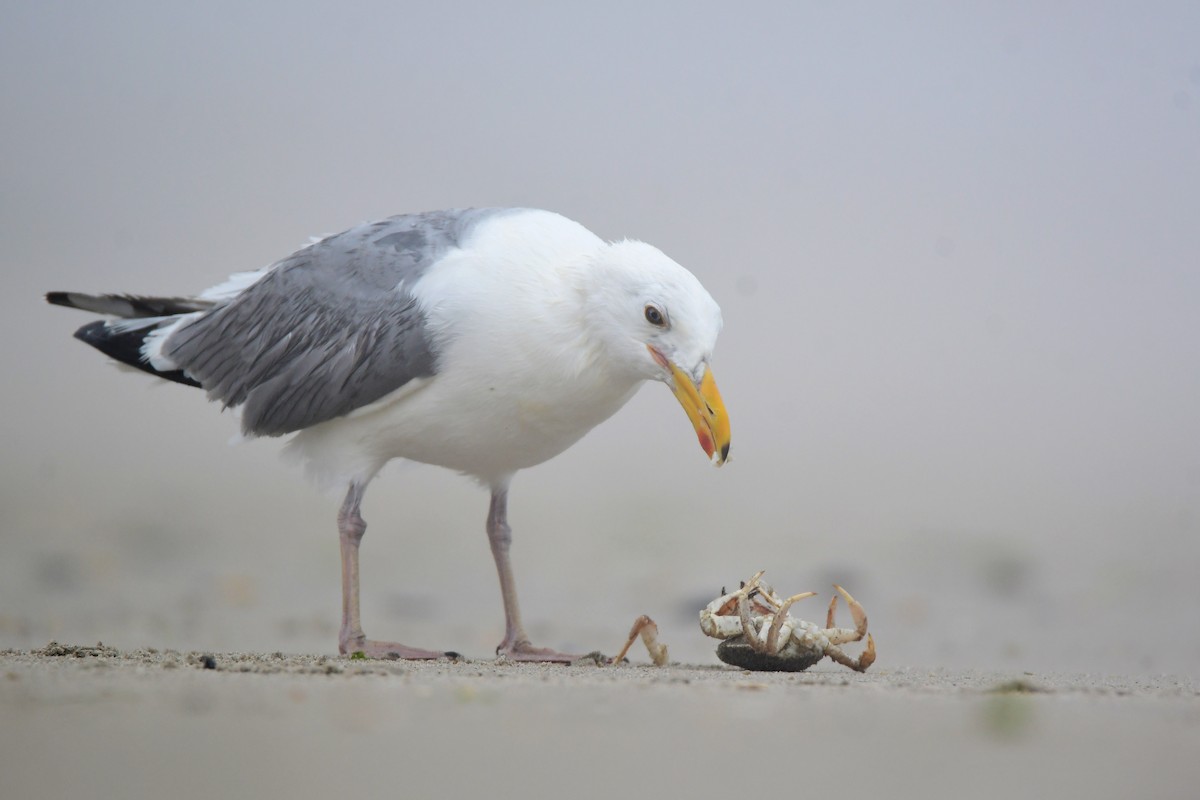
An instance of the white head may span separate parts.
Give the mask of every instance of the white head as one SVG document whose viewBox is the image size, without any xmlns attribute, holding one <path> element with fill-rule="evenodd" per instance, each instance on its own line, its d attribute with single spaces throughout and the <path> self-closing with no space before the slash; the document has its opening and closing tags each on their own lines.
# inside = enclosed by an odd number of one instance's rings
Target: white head
<svg viewBox="0 0 1200 800">
<path fill-rule="evenodd" d="M 609 244 L 597 254 L 592 266 L 587 308 L 591 330 L 601 339 L 610 362 L 640 379 L 659 380 L 670 386 L 694 425 L 702 447 L 719 466 L 727 458 L 729 447 L 729 423 L 709 365 L 722 323 L 720 308 L 694 275 L 652 246 L 635 240 Z"/>
</svg>

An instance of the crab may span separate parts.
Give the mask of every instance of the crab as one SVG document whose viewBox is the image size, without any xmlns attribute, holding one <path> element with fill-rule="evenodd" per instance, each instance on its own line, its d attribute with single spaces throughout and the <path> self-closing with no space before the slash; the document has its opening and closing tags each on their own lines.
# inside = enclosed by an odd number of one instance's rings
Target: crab
<svg viewBox="0 0 1200 800">
<path fill-rule="evenodd" d="M 749 670 L 774 671 L 803 671 L 827 656 L 838 663 L 860 672 L 865 671 L 876 659 L 874 639 L 867 631 L 867 616 L 861 605 L 841 586 L 833 586 L 847 603 L 855 624 L 853 629 L 834 627 L 838 595 L 833 596 L 828 608 L 825 628 L 792 617 L 787 613 L 794 602 L 817 594 L 808 592 L 781 599 L 761 578 L 765 571 L 760 571 L 736 591 L 723 594 L 700 611 L 700 627 L 706 635 L 722 640 L 717 649 L 717 655 L 723 662 Z M 862 640 L 865 636 L 866 647 L 856 658 L 847 654 L 837 645 Z"/>
</svg>

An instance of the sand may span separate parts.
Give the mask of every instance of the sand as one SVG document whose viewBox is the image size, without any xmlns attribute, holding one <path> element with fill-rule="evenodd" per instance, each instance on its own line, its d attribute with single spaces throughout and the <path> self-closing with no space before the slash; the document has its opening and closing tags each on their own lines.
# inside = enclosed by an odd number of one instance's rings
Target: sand
<svg viewBox="0 0 1200 800">
<path fill-rule="evenodd" d="M 499 664 L 489 660 L 390 662 L 303 655 L 203 653 L 53 644 L 40 649 L 0 651 L 0 797 L 166 798 L 363 796 L 446 797 L 810 797 L 1195 797 L 1200 779 L 1200 686 L 1187 678 L 951 671 L 888 667 L 857 674 L 828 663 L 802 674 L 754 673 L 723 666 L 650 666 L 640 653 L 624 667 Z"/>
</svg>

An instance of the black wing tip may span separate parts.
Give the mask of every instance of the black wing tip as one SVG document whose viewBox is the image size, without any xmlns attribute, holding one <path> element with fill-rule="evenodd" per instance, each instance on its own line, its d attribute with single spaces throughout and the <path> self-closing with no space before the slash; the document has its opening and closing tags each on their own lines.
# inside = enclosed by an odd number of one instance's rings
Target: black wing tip
<svg viewBox="0 0 1200 800">
<path fill-rule="evenodd" d="M 143 358 L 141 351 L 145 331 L 116 331 L 104 320 L 97 320 L 79 327 L 74 334 L 75 338 L 97 349 L 114 360 L 166 380 L 193 387 L 202 388 L 201 384 L 181 370 L 158 370 Z"/>
<path fill-rule="evenodd" d="M 105 320 L 97 320 L 86 324 L 77 329 L 74 334 L 74 338 L 94 346 L 109 354 L 100 344 L 107 341 L 111 338 L 107 331 L 107 324 Z"/>
<path fill-rule="evenodd" d="M 45 294 L 45 299 L 48 304 L 68 307 L 75 307 L 70 298 L 71 293 L 63 291 L 50 291 Z"/>
</svg>

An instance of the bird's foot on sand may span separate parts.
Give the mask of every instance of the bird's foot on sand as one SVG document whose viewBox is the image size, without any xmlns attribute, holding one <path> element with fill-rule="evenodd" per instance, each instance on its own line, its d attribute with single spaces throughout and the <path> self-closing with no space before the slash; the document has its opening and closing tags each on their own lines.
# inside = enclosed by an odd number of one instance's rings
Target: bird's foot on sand
<svg viewBox="0 0 1200 800">
<path fill-rule="evenodd" d="M 512 642 L 505 642 L 498 646 L 496 652 L 499 658 L 513 661 L 532 662 L 573 663 L 579 659 L 581 655 L 560 652 L 552 649 L 535 647 L 527 640 L 522 639 Z"/>
<path fill-rule="evenodd" d="M 339 643 L 339 649 L 342 655 L 355 656 L 361 653 L 361 657 L 373 659 L 400 660 L 427 660 L 443 658 L 460 659 L 459 654 L 452 651 L 435 651 L 411 647 L 397 643 L 363 639 L 353 639 Z"/>
</svg>

